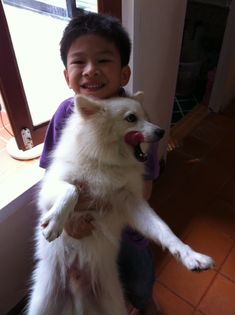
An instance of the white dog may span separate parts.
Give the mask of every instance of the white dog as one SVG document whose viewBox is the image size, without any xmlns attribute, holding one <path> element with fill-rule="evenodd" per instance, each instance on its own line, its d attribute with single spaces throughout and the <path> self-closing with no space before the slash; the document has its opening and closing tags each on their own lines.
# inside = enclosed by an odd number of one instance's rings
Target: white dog
<svg viewBox="0 0 235 315">
<path fill-rule="evenodd" d="M 143 162 L 146 158 L 140 147 L 141 143 L 158 141 L 165 131 L 145 120 L 143 110 L 141 106 L 142 93 L 138 92 L 131 98 L 115 98 L 107 100 L 96 100 L 82 96 L 76 96 L 74 112 L 69 119 L 53 156 L 53 161 L 46 174 L 40 191 L 38 204 L 41 212 L 41 220 L 37 235 L 37 249 L 36 256 L 38 261 L 33 278 L 34 282 L 28 310 L 28 315 L 123 315 L 127 314 L 116 263 L 122 229 L 127 224 L 138 230 L 148 238 L 160 244 L 163 248 L 167 248 L 188 270 L 204 270 L 213 267 L 213 260 L 209 257 L 196 252 L 179 240 L 142 197 L 142 188 Z M 92 216 L 95 227 L 91 235 L 78 240 L 69 237 L 63 229 L 66 220 L 73 220 L 74 216 Z M 86 209 L 79 204 L 79 198 L 83 193 L 84 185 L 89 188 L 89 195 L 92 201 L 86 205 Z M 71 268 L 77 268 L 78 274 L 76 281 L 68 275 Z"/>
</svg>

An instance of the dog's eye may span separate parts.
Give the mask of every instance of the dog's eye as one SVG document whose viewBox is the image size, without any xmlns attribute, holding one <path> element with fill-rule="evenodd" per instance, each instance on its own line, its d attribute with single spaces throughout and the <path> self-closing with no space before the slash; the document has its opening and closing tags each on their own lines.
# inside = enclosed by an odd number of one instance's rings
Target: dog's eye
<svg viewBox="0 0 235 315">
<path fill-rule="evenodd" d="M 125 119 L 129 122 L 136 122 L 137 120 L 137 116 L 134 114 L 129 114 Z"/>
</svg>

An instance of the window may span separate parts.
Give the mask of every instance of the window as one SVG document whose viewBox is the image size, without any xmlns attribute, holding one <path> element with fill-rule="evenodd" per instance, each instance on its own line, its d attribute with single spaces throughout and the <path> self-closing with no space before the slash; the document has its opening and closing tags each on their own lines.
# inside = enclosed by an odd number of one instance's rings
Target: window
<svg viewBox="0 0 235 315">
<path fill-rule="evenodd" d="M 39 0 L 4 0 L 4 11 L 2 2 L 0 2 L 0 40 L 1 44 L 0 55 L 0 90 L 18 147 L 22 150 L 26 149 L 20 132 L 25 128 L 29 128 L 34 146 L 43 142 L 48 121 L 61 101 L 71 95 L 64 82 L 63 73 L 63 67 L 59 55 L 59 41 L 62 35 L 62 31 L 70 18 L 75 15 L 77 11 L 81 9 L 108 13 L 116 16 L 121 17 L 121 0 L 112 1 L 108 0 Z M 30 15 L 31 19 L 27 25 L 25 18 L 19 21 L 14 26 L 6 19 L 6 6 L 10 9 L 16 8 L 22 12 L 27 11 Z M 13 28 L 22 28 L 22 34 L 21 41 L 25 42 L 19 51 L 19 40 L 14 42 L 13 35 L 10 35 Z M 41 36 L 48 41 L 46 45 L 40 45 Z M 36 23 L 36 18 L 40 19 L 41 25 L 37 30 Z M 54 28 L 56 31 L 56 35 L 51 35 Z M 51 52 L 52 46 L 57 48 Z M 23 70 L 22 62 L 26 65 Z M 13 21 L 17 20 L 12 16 Z M 48 27 L 46 24 L 46 19 L 48 22 Z M 8 14 L 13 14 L 12 11 Z M 52 107 L 48 106 L 50 103 Z"/>
</svg>

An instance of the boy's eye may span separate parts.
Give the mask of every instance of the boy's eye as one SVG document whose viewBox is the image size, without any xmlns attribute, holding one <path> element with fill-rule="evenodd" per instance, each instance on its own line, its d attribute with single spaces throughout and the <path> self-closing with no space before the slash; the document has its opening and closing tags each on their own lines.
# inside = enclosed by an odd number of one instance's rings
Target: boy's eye
<svg viewBox="0 0 235 315">
<path fill-rule="evenodd" d="M 109 59 L 101 59 L 100 58 L 99 63 L 106 63 L 112 61 Z"/>
<path fill-rule="evenodd" d="M 125 119 L 129 122 L 131 122 L 132 123 L 137 121 L 138 119 L 136 115 L 134 114 L 129 114 Z"/>
<path fill-rule="evenodd" d="M 73 64 L 84 64 L 84 61 L 82 60 L 77 60 L 73 61 Z"/>
</svg>

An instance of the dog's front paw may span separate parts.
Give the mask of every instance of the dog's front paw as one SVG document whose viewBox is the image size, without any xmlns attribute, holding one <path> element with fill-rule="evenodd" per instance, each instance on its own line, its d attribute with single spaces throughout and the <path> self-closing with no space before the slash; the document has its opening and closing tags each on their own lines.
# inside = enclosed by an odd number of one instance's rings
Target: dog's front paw
<svg viewBox="0 0 235 315">
<path fill-rule="evenodd" d="M 212 268 L 216 265 L 215 264 L 212 258 L 206 255 L 196 252 L 193 250 L 187 245 L 185 245 L 184 249 L 177 253 L 176 255 L 177 257 L 188 270 L 200 272 L 201 271 L 207 270 Z"/>
<path fill-rule="evenodd" d="M 63 228 L 63 225 L 58 218 L 49 211 L 43 216 L 41 220 L 40 225 L 42 229 L 42 232 L 45 238 L 50 242 L 54 240 L 59 237 L 62 232 Z"/>
</svg>

